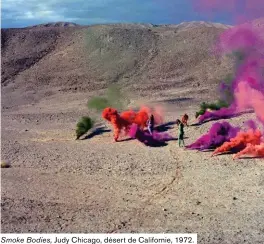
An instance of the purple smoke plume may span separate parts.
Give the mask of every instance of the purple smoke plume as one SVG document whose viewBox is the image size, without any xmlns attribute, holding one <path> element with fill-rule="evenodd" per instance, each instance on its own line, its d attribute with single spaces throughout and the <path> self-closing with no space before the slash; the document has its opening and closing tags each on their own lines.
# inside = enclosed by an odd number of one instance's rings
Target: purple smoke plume
<svg viewBox="0 0 264 244">
<path fill-rule="evenodd" d="M 240 127 L 234 127 L 230 124 L 227 122 L 223 122 L 221 123 L 217 122 L 212 125 L 212 126 L 208 133 L 202 136 L 193 143 L 187 146 L 186 147 L 186 148 L 199 150 L 201 151 L 207 149 L 211 149 L 216 148 L 220 146 L 225 142 L 236 136 L 236 134 L 240 131 Z"/>
<path fill-rule="evenodd" d="M 233 52 L 238 52 L 243 56 L 239 63 L 237 63 L 236 68 L 235 77 L 232 81 L 231 86 L 231 93 L 233 94 L 234 100 L 229 108 L 223 108 L 217 111 L 209 112 L 209 111 L 199 118 L 199 122 L 201 123 L 207 120 L 227 118 L 244 111 L 248 109 L 253 109 L 258 119 L 264 124 L 264 82 L 263 78 L 264 62 L 264 51 L 263 28 L 259 27 L 255 27 L 249 24 L 246 24 L 231 28 L 222 33 L 216 48 L 217 52 L 222 55 L 229 54 Z"/>
<path fill-rule="evenodd" d="M 264 0 L 188 0 L 193 4 L 194 8 L 197 12 L 205 13 L 207 16 L 211 18 L 217 15 L 228 16 L 233 22 L 238 23 L 243 23 L 243 22 L 259 18 L 263 16 L 264 8 Z"/>
<path fill-rule="evenodd" d="M 246 126 L 250 129 L 253 129 L 255 131 L 257 128 L 257 126 L 254 120 L 249 120 L 245 122 Z"/>
<path fill-rule="evenodd" d="M 131 138 L 134 138 L 138 140 L 148 146 L 155 146 L 162 145 L 167 141 L 174 139 L 172 136 L 165 132 L 161 133 L 154 131 L 152 136 L 147 132 L 142 131 L 136 124 L 132 124 L 132 125 L 130 128 L 129 134 Z"/>
<path fill-rule="evenodd" d="M 230 108 L 226 108 L 224 107 L 219 110 L 213 111 L 207 111 L 202 115 L 199 118 L 199 123 L 202 123 L 208 120 L 226 119 L 231 117 L 235 114 L 236 110 L 237 109 L 233 106 L 228 107 Z"/>
</svg>

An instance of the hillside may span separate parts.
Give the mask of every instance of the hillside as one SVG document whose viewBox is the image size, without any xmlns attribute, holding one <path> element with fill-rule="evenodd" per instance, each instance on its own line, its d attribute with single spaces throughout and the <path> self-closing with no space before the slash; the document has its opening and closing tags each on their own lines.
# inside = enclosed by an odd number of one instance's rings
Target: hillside
<svg viewBox="0 0 264 244">
<path fill-rule="evenodd" d="M 233 161 L 230 154 L 212 157 L 210 152 L 187 151 L 177 146 L 178 129 L 174 121 L 187 112 L 190 125 L 197 122 L 194 115 L 198 107 L 198 102 L 217 99 L 216 92 L 217 83 L 232 67 L 231 60 L 216 58 L 209 52 L 219 33 L 230 27 L 221 24 L 193 22 L 162 26 L 138 24 L 79 26 L 72 23 L 59 22 L 18 29 L 1 29 L 2 57 L 1 161 L 9 164 L 10 168 L 1 168 L 1 233 L 198 233 L 198 242 L 202 244 L 230 243 L 263 244 L 264 239 L 263 224 L 264 200 L 263 159 L 242 159 Z M 105 87 L 116 81 L 130 99 L 129 108 L 156 102 L 163 109 L 164 123 L 158 130 L 169 133 L 174 139 L 155 147 L 147 146 L 125 135 L 120 135 L 120 141 L 113 143 L 113 128 L 110 123 L 88 110 L 86 104 L 89 97 L 103 93 Z M 75 128 L 79 117 L 88 115 L 96 119 L 95 127 L 79 140 L 75 140 Z M 189 145 L 209 130 L 214 122 L 212 121 L 201 125 L 185 127 L 185 144 Z M 243 127 L 245 121 L 255 118 L 254 114 L 245 114 L 228 120 L 233 125 Z"/>
<path fill-rule="evenodd" d="M 201 22 L 190 22 L 177 25 L 166 25 L 160 26 L 152 25 L 130 24 L 85 26 L 79 26 L 72 24 L 57 23 L 18 29 L 1 29 L 2 47 L 2 85 L 4 93 L 3 100 L 10 104 L 21 104 L 21 94 L 35 97 L 34 101 L 45 97 L 49 94 L 53 94 L 73 92 L 87 92 L 99 90 L 107 87 L 109 83 L 118 82 L 127 90 L 138 96 L 152 97 L 159 96 L 170 98 L 173 94 L 173 89 L 182 88 L 182 92 L 190 87 L 197 87 L 196 92 L 210 90 L 210 96 L 214 95 L 217 82 L 226 75 L 226 71 L 230 69 L 230 63 L 226 60 L 218 60 L 210 54 L 210 50 L 219 33 L 229 27 L 225 25 Z M 12 101 L 8 100 L 11 95 L 13 97 Z"/>
</svg>

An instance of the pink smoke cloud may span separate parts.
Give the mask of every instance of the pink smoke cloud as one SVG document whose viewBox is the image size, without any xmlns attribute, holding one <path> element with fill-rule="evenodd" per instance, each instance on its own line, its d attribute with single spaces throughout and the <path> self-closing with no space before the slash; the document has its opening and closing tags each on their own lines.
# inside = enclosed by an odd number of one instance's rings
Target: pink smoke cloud
<svg viewBox="0 0 264 244">
<path fill-rule="evenodd" d="M 261 28 L 255 28 L 252 24 L 246 23 L 248 24 L 239 25 L 229 29 L 225 30 L 219 37 L 218 41 L 216 45 L 216 48 L 220 54 L 227 54 L 231 52 L 240 50 L 247 51 L 247 52 L 255 50 L 254 54 L 259 53 L 260 50 L 263 50 L 264 46 L 264 42 L 263 37 L 261 33 L 263 29 Z"/>
<path fill-rule="evenodd" d="M 223 108 L 217 111 L 207 112 L 199 118 L 199 122 L 203 122 L 207 120 L 216 119 L 227 118 L 237 113 L 243 112 L 248 109 L 253 109 L 257 118 L 264 124 L 264 47 L 263 28 L 256 28 L 252 25 L 248 24 L 244 24 L 229 29 L 225 31 L 220 35 L 219 40 L 216 46 L 218 54 L 221 55 L 231 54 L 235 52 L 239 52 L 244 56 L 236 65 L 235 76 L 231 84 L 231 91 L 234 97 L 234 101 L 229 108 Z"/>
<path fill-rule="evenodd" d="M 263 17 L 264 9 L 264 1 L 262 0 L 189 0 L 193 5 L 195 11 L 203 13 L 210 17 L 213 17 L 214 15 L 221 14 L 227 14 L 232 17 L 233 21 L 236 23 L 241 23 L 258 18 Z"/>
<path fill-rule="evenodd" d="M 255 89 L 250 86 L 248 82 L 244 81 L 238 83 L 237 89 L 235 91 L 235 98 L 237 105 L 237 110 L 239 111 L 243 111 L 247 109 L 254 109 L 256 115 L 259 120 L 264 124 L 264 95 L 262 92 Z"/>
</svg>

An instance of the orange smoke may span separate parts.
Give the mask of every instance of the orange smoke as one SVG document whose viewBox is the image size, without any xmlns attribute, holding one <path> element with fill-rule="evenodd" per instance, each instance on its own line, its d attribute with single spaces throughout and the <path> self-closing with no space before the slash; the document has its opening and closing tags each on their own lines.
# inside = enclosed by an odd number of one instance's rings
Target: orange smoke
<svg viewBox="0 0 264 244">
<path fill-rule="evenodd" d="M 244 149 L 247 145 L 249 143 L 253 145 L 259 145 L 261 141 L 261 132 L 258 130 L 253 130 L 251 129 L 246 132 L 240 131 L 242 132 L 238 132 L 237 136 L 233 138 L 231 138 L 229 142 L 225 142 L 222 146 L 218 147 L 213 153 L 212 156 L 216 155 L 216 154 L 228 152 L 237 147 Z"/>
<path fill-rule="evenodd" d="M 243 155 L 250 155 L 254 157 L 264 157 L 264 143 L 259 144 L 261 145 L 257 145 L 247 144 L 246 148 L 241 151 L 233 156 L 233 159 L 236 159 L 242 156 Z"/>
<path fill-rule="evenodd" d="M 136 115 L 135 120 L 134 118 L 134 123 L 138 125 L 140 129 L 144 129 L 147 125 L 147 122 L 149 118 L 149 114 L 145 108 L 142 108 Z"/>
<path fill-rule="evenodd" d="M 130 125 L 129 121 L 128 121 L 120 116 L 117 111 L 116 109 L 111 108 L 107 107 L 109 108 L 105 108 L 102 113 L 102 117 L 107 120 L 113 125 L 114 129 L 114 140 L 117 141 L 121 131 L 123 130 L 121 129 L 125 129 L 125 130 L 128 134 L 129 129 L 129 125 Z"/>
<path fill-rule="evenodd" d="M 130 110 L 122 112 L 120 116 L 131 124 L 133 123 L 137 114 L 133 110 Z"/>
<path fill-rule="evenodd" d="M 147 122 L 151 113 L 153 114 L 155 119 L 155 123 L 158 124 L 162 122 L 162 116 L 160 112 L 156 109 L 151 109 L 147 107 L 143 106 L 139 111 L 140 112 L 136 112 L 132 110 L 125 111 L 123 112 L 119 115 L 117 110 L 109 107 L 104 109 L 102 113 L 102 117 L 107 120 L 113 125 L 114 129 L 114 137 L 115 141 L 117 141 L 122 130 L 124 129 L 126 134 L 128 134 L 130 126 L 134 123 L 138 125 L 141 129 L 143 129 L 147 126 Z"/>
<path fill-rule="evenodd" d="M 149 117 L 152 114 L 154 117 L 154 123 L 157 125 L 159 125 L 163 123 L 163 114 L 164 112 L 162 107 L 160 106 L 154 106 L 154 108 L 151 108 L 147 106 L 141 106 L 140 112 L 141 111 L 147 113 Z"/>
</svg>

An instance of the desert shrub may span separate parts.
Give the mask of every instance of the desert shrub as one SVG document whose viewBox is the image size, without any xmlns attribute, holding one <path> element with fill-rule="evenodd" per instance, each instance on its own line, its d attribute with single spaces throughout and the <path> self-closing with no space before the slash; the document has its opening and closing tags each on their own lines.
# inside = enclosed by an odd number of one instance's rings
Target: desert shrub
<svg viewBox="0 0 264 244">
<path fill-rule="evenodd" d="M 83 135 L 86 133 L 93 127 L 94 123 L 94 121 L 89 117 L 85 116 L 81 118 L 78 122 L 76 126 L 76 140 L 77 140 Z"/>
<path fill-rule="evenodd" d="M 229 105 L 226 101 L 220 100 L 219 100 L 215 103 L 208 103 L 202 102 L 204 103 L 200 104 L 200 110 L 197 112 L 196 113 L 195 117 L 197 118 L 198 116 L 203 115 L 206 111 L 207 109 L 214 110 L 219 110 L 224 107 L 228 107 Z"/>
<path fill-rule="evenodd" d="M 10 168 L 11 167 L 9 163 L 5 162 L 1 162 L 1 168 Z"/>
</svg>

